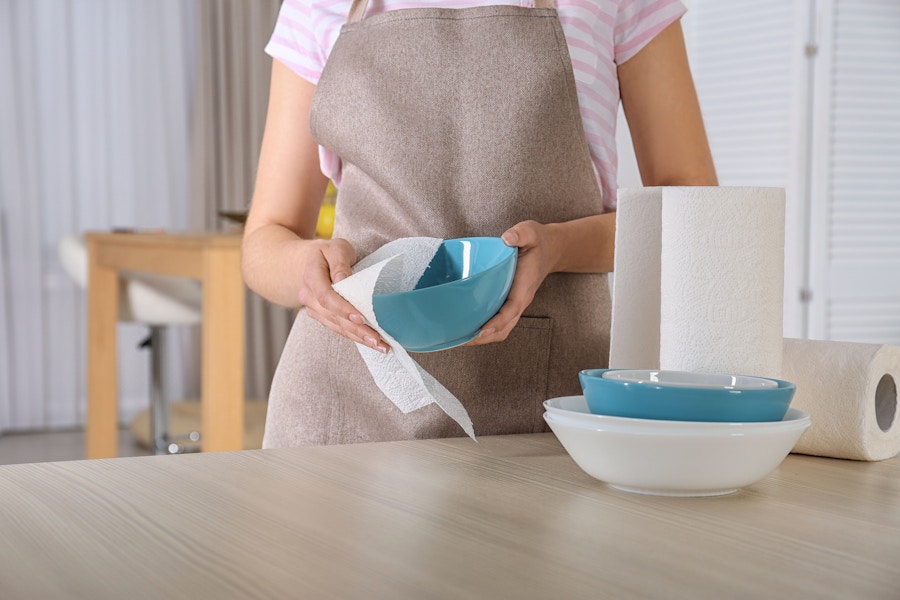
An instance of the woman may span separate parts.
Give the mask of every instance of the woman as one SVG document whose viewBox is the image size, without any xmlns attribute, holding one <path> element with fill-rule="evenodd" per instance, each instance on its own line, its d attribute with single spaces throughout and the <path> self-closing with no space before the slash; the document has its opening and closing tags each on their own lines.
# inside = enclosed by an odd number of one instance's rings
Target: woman
<svg viewBox="0 0 900 600">
<path fill-rule="evenodd" d="M 579 392 L 577 370 L 607 363 L 610 300 L 605 275 L 613 266 L 615 187 L 614 123 L 620 91 L 644 185 L 716 185 L 716 180 L 678 21 L 684 9 L 677 1 L 567 0 L 538 0 L 533 8 L 495 1 L 407 2 L 351 0 L 286 1 L 268 51 L 274 56 L 269 108 L 253 202 L 244 234 L 243 265 L 247 285 L 269 300 L 287 306 L 302 306 L 273 381 L 264 447 L 462 435 L 455 423 L 434 405 L 403 415 L 375 386 L 355 348 L 354 341 L 388 353 L 386 342 L 330 286 L 351 274 L 352 265 L 388 241 L 409 235 L 448 238 L 482 235 L 498 236 L 520 251 L 516 274 L 507 302 L 476 339 L 460 348 L 413 356 L 466 406 L 478 435 L 543 431 L 542 400 Z M 334 236 L 329 240 L 314 239 L 315 224 L 329 176 L 339 185 Z"/>
</svg>

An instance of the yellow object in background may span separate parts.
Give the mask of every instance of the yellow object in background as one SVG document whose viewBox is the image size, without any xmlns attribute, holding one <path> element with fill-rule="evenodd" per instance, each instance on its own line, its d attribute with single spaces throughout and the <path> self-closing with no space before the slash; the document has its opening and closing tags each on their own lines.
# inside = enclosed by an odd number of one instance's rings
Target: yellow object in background
<svg viewBox="0 0 900 600">
<path fill-rule="evenodd" d="M 335 214 L 335 203 L 337 191 L 332 181 L 329 182 L 318 217 L 316 229 L 316 235 L 320 238 L 330 238 L 333 233 Z"/>
<path fill-rule="evenodd" d="M 317 237 L 324 238 L 329 238 L 332 236 L 334 224 L 335 206 L 332 204 L 323 204 L 319 212 L 316 230 Z"/>
</svg>

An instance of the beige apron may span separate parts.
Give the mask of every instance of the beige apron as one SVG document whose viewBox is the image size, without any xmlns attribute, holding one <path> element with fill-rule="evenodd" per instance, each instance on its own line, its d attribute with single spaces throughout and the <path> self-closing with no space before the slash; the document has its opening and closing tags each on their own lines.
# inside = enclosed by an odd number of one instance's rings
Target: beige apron
<svg viewBox="0 0 900 600">
<path fill-rule="evenodd" d="M 356 0 L 318 83 L 310 121 L 315 139 L 341 156 L 343 168 L 336 209 L 335 237 L 347 238 L 361 258 L 395 238 L 414 236 L 440 237 L 497 236 L 516 223 L 530 219 L 545 223 L 567 221 L 602 212 L 601 196 L 581 122 L 571 62 L 560 22 L 552 1 L 536 2 L 538 7 L 492 6 L 463 9 L 424 8 L 395 10 L 363 18 L 367 1 Z M 610 301 L 606 275 L 553 273 L 546 280 L 506 342 L 410 355 L 461 400 L 472 418 L 476 436 L 546 431 L 541 403 L 548 398 L 580 393 L 577 370 L 608 364 Z M 461 436 L 464 432 L 434 404 L 404 415 L 376 386 L 353 342 L 330 331 L 301 310 L 286 344 L 271 388 L 264 447 L 344 443 Z"/>
</svg>

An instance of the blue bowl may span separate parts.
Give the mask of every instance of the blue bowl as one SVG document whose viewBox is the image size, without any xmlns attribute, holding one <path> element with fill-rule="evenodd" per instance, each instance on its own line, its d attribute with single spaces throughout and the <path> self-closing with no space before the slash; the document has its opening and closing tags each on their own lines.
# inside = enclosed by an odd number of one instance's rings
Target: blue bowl
<svg viewBox="0 0 900 600">
<path fill-rule="evenodd" d="M 440 350 L 463 344 L 476 337 L 482 325 L 495 315 L 505 301 L 510 289 L 515 271 L 518 248 L 508 246 L 498 237 L 474 237 L 445 240 L 412 291 L 373 295 L 373 307 L 378 324 L 409 352 L 427 352 Z"/>
<path fill-rule="evenodd" d="M 782 421 L 789 407 L 797 386 L 791 382 L 774 379 L 778 386 L 769 388 L 744 389 L 663 385 L 643 381 L 639 382 L 604 378 L 603 374 L 612 369 L 588 369 L 579 372 L 579 379 L 590 411 L 594 414 L 622 417 L 680 421 L 729 422 L 759 422 Z"/>
</svg>

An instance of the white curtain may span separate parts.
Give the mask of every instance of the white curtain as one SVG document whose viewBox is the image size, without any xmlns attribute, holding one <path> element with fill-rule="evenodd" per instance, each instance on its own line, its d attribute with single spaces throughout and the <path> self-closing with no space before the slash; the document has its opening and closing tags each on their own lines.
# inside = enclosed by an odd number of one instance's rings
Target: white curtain
<svg viewBox="0 0 900 600">
<path fill-rule="evenodd" d="M 186 229 L 190 220 L 189 145 L 192 86 L 197 25 L 196 0 L 169 0 L 165 2 L 125 2 L 121 0 L 0 0 L 0 351 L 0 431 L 68 427 L 83 424 L 85 405 L 85 295 L 65 276 L 57 258 L 56 244 L 63 233 L 116 227 Z M 141 327 L 120 325 L 120 405 L 124 419 L 147 406 L 147 355 L 135 348 L 145 332 Z M 173 387 L 191 387 L 195 375 L 177 371 Z M 179 346 L 190 351 L 188 336 L 183 334 L 172 352 L 173 363 L 180 366 Z"/>
</svg>

